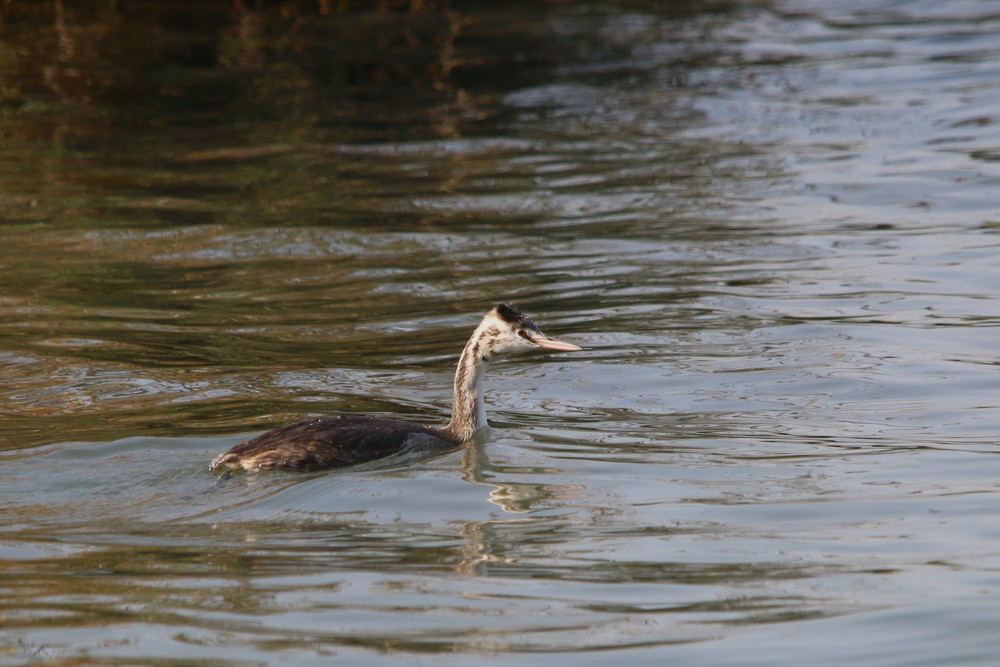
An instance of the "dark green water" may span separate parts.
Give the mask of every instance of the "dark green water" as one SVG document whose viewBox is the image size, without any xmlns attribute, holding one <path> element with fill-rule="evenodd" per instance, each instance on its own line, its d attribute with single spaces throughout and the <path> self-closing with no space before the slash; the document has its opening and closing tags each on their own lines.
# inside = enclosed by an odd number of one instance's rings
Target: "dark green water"
<svg viewBox="0 0 1000 667">
<path fill-rule="evenodd" d="M 449 11 L 320 13 L 325 4 L 6 3 L 0 28 L 0 555 L 0 662 L 7 664 L 352 664 L 474 662 L 570 664 L 989 664 L 1000 649 L 995 620 L 1000 579 L 998 348 L 1000 313 L 1000 15 L 989 2 L 789 2 L 765 3 L 530 3 L 455 5 Z M 453 362 L 481 315 L 501 299 L 517 303 L 549 333 L 584 346 L 585 352 L 518 357 L 496 365 L 487 383 L 491 439 L 433 458 L 398 458 L 327 474 L 239 476 L 219 485 L 206 468 L 213 455 L 266 428 L 316 414 L 363 412 L 437 422 L 447 420 Z"/>
</svg>

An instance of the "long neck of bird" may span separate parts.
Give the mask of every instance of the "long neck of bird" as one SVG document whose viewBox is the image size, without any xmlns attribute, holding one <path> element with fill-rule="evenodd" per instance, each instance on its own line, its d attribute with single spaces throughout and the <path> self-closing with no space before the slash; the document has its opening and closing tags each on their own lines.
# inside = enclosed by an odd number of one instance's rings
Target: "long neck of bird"
<svg viewBox="0 0 1000 667">
<path fill-rule="evenodd" d="M 484 335 L 481 329 L 477 329 L 464 348 L 458 363 L 454 380 L 453 406 L 451 419 L 445 430 L 459 441 L 466 441 L 487 424 L 483 394 L 483 377 L 491 362 L 485 358 L 482 350 Z"/>
</svg>

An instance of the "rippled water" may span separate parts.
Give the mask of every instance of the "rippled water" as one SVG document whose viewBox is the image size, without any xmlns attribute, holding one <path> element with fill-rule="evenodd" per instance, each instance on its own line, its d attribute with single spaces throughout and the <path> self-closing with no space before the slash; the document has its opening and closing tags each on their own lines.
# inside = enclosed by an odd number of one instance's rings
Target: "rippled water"
<svg viewBox="0 0 1000 667">
<path fill-rule="evenodd" d="M 6 664 L 214 664 L 303 663 L 490 662 L 740 664 L 862 661 L 868 664 L 990 664 L 1000 649 L 994 619 L 1000 582 L 997 374 L 1000 308 L 1000 15 L 989 2 L 795 2 L 691 5 L 572 3 L 420 15 L 303 16 L 274 30 L 274 15 L 247 9 L 217 52 L 206 48 L 215 37 L 163 21 L 152 52 L 127 62 L 142 16 L 18 15 L 0 33 L 12 71 L 25 72 L 6 84 L 0 168 L 0 358 L 6 370 L 0 396 L 0 660 Z M 239 476 L 219 483 L 206 469 L 211 456 L 263 429 L 317 413 L 366 412 L 439 422 L 447 419 L 452 364 L 482 313 L 499 300 L 515 301 L 549 333 L 584 346 L 585 352 L 519 357 L 496 365 L 488 383 L 491 438 L 437 457 L 400 457 L 328 474 Z M 59 58 L 33 73 L 32 50 L 58 46 Z"/>
</svg>

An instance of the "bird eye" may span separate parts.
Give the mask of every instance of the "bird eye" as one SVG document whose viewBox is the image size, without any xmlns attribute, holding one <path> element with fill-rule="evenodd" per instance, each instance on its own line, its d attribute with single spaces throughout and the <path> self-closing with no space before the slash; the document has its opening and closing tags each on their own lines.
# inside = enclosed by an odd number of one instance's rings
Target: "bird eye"
<svg viewBox="0 0 1000 667">
<path fill-rule="evenodd" d="M 527 340 L 531 340 L 530 339 L 527 333 L 523 329 L 519 329 L 517 332 L 518 335 L 523 338 Z"/>
</svg>

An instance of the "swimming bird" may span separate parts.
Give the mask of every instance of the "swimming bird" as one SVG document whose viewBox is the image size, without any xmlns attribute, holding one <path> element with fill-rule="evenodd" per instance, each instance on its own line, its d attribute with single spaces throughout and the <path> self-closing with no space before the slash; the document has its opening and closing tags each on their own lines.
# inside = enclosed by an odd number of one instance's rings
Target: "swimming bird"
<svg viewBox="0 0 1000 667">
<path fill-rule="evenodd" d="M 210 470 L 266 470 L 311 471 L 343 467 L 417 449 L 438 449 L 456 446 L 468 440 L 487 425 L 483 391 L 484 374 L 493 360 L 508 353 L 536 349 L 559 351 L 579 351 L 581 347 L 548 337 L 513 305 L 501 303 L 490 311 L 475 330 L 463 349 L 455 372 L 452 415 L 448 424 L 440 427 L 399 420 L 362 415 L 343 415 L 317 418 L 280 427 L 235 446 L 212 460 Z"/>
</svg>

